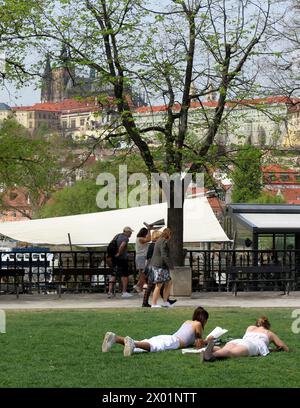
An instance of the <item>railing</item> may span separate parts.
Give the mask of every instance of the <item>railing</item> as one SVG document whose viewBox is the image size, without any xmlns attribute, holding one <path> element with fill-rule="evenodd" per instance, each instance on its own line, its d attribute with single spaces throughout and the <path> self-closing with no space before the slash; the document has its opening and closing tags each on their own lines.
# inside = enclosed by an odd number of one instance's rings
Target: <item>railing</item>
<svg viewBox="0 0 300 408">
<path fill-rule="evenodd" d="M 300 250 L 287 250 L 285 251 L 279 250 L 199 250 L 197 251 L 188 251 L 189 261 L 185 263 L 191 266 L 192 270 L 192 285 L 193 291 L 226 291 L 231 290 L 229 284 L 230 272 L 230 268 L 235 266 L 244 267 L 252 266 L 257 267 L 259 272 L 259 267 L 269 265 L 285 266 L 289 267 L 294 280 L 292 290 L 300 290 Z M 276 290 L 281 289 L 271 284 L 262 282 L 259 284 L 256 283 L 251 286 L 251 281 L 245 289 L 248 290 Z"/>
<path fill-rule="evenodd" d="M 56 251 L 52 252 L 38 252 L 34 253 L 28 252 L 0 252 L 0 270 L 15 270 L 16 274 L 21 270 L 25 272 L 20 293 L 41 293 L 58 292 L 59 287 L 64 291 L 76 291 L 105 292 L 107 288 L 109 278 L 108 274 L 104 275 L 100 272 L 107 267 L 106 263 L 105 252 L 95 251 Z M 13 279 L 3 278 L 0 281 L 0 293 L 14 293 Z M 63 284 L 61 286 L 61 279 L 57 276 L 60 270 L 69 271 L 81 271 L 86 270 L 88 275 L 89 271 L 93 270 L 95 274 L 89 274 L 89 279 L 68 273 L 62 274 Z M 135 252 L 129 252 L 129 267 L 134 279 L 136 275 L 135 264 Z"/>
<path fill-rule="evenodd" d="M 0 270 L 9 270 L 11 275 L 12 271 L 19 272 L 24 271 L 20 293 L 43 293 L 54 292 L 58 290 L 58 280 L 56 271 L 61 270 L 95 272 L 87 273 L 85 279 L 81 279 L 70 273 L 61 274 L 60 282 L 62 291 L 71 291 L 106 292 L 109 276 L 100 273 L 106 268 L 105 251 L 55 251 L 53 252 L 0 252 Z M 291 290 L 300 290 L 300 250 L 277 251 L 273 250 L 256 251 L 246 250 L 196 250 L 186 252 L 185 265 L 192 267 L 192 291 L 226 291 L 231 290 L 229 273 L 231 267 L 237 266 L 241 267 L 269 265 L 282 265 L 290 268 L 293 279 Z M 269 282 L 253 283 L 249 282 L 245 290 L 281 290 L 280 286 L 276 287 Z M 0 293 L 14 293 L 13 277 L 1 277 L 0 282 Z M 129 285 L 129 289 L 136 279 L 135 260 L 135 252 L 129 252 L 129 269 L 133 277 Z"/>
</svg>

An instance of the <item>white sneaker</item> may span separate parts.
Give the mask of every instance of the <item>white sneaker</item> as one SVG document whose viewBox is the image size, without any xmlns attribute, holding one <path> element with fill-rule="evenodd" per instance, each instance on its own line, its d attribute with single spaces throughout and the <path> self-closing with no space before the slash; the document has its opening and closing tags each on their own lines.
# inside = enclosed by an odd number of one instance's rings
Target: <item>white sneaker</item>
<svg viewBox="0 0 300 408">
<path fill-rule="evenodd" d="M 133 353 L 135 346 L 134 340 L 128 336 L 124 338 L 124 350 L 123 355 L 126 356 L 131 356 Z"/>
<path fill-rule="evenodd" d="M 108 331 L 105 335 L 102 345 L 102 352 L 109 352 L 113 344 L 116 343 L 116 337 L 115 333 L 109 332 Z"/>
<path fill-rule="evenodd" d="M 168 302 L 163 302 L 162 304 L 162 308 L 163 307 L 169 308 L 173 306 L 174 305 L 172 305 L 167 301 Z"/>
<path fill-rule="evenodd" d="M 127 292 L 123 292 L 121 296 L 123 298 L 131 298 L 133 295 Z"/>
<path fill-rule="evenodd" d="M 208 344 L 205 350 L 203 355 L 204 361 L 214 361 L 215 359 L 214 355 L 213 357 L 213 351 L 214 343 L 211 339 Z"/>
<path fill-rule="evenodd" d="M 151 308 L 161 308 L 162 306 L 157 304 L 155 305 L 151 305 Z"/>
<path fill-rule="evenodd" d="M 112 298 L 113 294 L 110 292 L 107 293 L 107 298 L 110 298 L 108 299 Z"/>
</svg>

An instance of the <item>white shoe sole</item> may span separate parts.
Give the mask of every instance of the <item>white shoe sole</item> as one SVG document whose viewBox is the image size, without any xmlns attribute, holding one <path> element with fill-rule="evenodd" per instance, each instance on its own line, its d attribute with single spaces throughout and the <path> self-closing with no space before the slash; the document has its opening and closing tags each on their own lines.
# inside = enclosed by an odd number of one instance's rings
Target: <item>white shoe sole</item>
<svg viewBox="0 0 300 408">
<path fill-rule="evenodd" d="M 124 342 L 124 350 L 123 355 L 126 357 L 131 356 L 133 354 L 133 350 L 131 344 L 132 344 L 131 342 L 131 338 L 127 337 L 125 337 Z"/>
<path fill-rule="evenodd" d="M 213 357 L 212 351 L 214 346 L 214 342 L 212 341 L 210 342 L 209 342 L 204 352 L 204 355 L 203 356 L 205 361 L 208 361 L 212 359 Z"/>
<path fill-rule="evenodd" d="M 109 352 L 113 343 L 113 339 L 114 335 L 112 332 L 107 332 L 105 335 L 102 345 L 102 352 Z"/>
</svg>

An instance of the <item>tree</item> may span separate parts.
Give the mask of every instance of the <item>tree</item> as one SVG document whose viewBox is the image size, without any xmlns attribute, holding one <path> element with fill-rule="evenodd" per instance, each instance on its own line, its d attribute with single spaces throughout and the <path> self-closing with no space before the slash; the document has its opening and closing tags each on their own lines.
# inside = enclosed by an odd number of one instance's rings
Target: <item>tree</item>
<svg viewBox="0 0 300 408">
<path fill-rule="evenodd" d="M 286 95 L 290 100 L 290 105 L 299 104 L 300 88 L 300 59 L 299 46 L 300 42 L 299 35 L 300 25 L 299 21 L 300 11 L 300 4 L 299 0 L 277 0 L 277 9 L 285 9 L 280 18 L 277 18 L 272 31 L 273 41 L 269 44 L 267 44 L 265 56 L 261 60 L 260 67 L 264 71 L 266 86 L 274 94 Z"/>
<path fill-rule="evenodd" d="M 13 119 L 5 119 L 0 126 L 0 181 L 2 191 L 18 187 L 22 187 L 27 190 L 33 211 L 38 209 L 48 197 L 54 186 L 57 182 L 60 174 L 57 160 L 51 152 L 51 143 L 41 138 L 32 137 L 24 127 L 20 125 Z M 10 210 L 8 209 L 20 210 L 17 208 L 12 208 L 4 204 L 1 196 L 0 201 L 3 210 Z M 26 212 L 25 216 L 30 217 Z"/>
<path fill-rule="evenodd" d="M 97 207 L 95 197 L 99 188 L 91 179 L 77 182 L 74 186 L 67 186 L 53 194 L 51 198 L 40 211 L 40 215 L 42 218 L 62 216 L 81 214 L 95 212 L 99 211 L 99 208 Z"/>
<path fill-rule="evenodd" d="M 235 161 L 235 167 L 230 176 L 233 182 L 232 202 L 237 203 L 244 203 L 258 198 L 260 195 L 262 187 L 261 158 L 261 151 L 252 145 L 249 145 L 240 150 L 237 155 Z"/>
<path fill-rule="evenodd" d="M 118 174 L 118 164 L 127 165 L 127 171 L 129 176 L 134 173 L 139 172 L 143 169 L 144 164 L 140 157 L 134 154 L 130 156 L 119 155 L 108 160 L 96 162 L 87 172 L 83 180 L 75 182 L 74 186 L 66 186 L 60 190 L 55 192 L 40 210 L 39 214 L 42 218 L 63 216 L 90 213 L 106 210 L 110 208 L 101 209 L 97 206 L 96 197 L 101 187 L 95 183 L 95 177 L 103 172 L 108 172 L 115 176 L 117 182 L 116 185 L 117 194 L 116 205 L 118 205 L 119 197 Z M 128 189 L 128 194 L 133 187 Z"/>
<path fill-rule="evenodd" d="M 274 195 L 271 194 L 266 192 L 262 192 L 257 198 L 249 201 L 247 202 L 254 204 L 281 204 L 285 203 L 285 201 L 282 196 Z"/>
<path fill-rule="evenodd" d="M 191 163 L 187 172 L 193 174 L 202 170 L 218 132 L 222 131 L 222 124 L 229 116 L 234 107 L 226 108 L 227 100 L 233 100 L 236 106 L 239 100 L 258 93 L 257 74 L 253 69 L 255 60 L 268 39 L 268 29 L 272 26 L 271 11 L 271 1 L 239 1 L 237 6 L 236 1 L 210 0 L 170 0 L 155 8 L 150 1 L 134 0 L 87 0 L 80 2 L 73 0 L 43 0 L 38 2 L 31 0 L 1 0 L 0 23 L 0 35 L 1 45 L 8 45 L 7 76 L 24 80 L 33 70 L 37 75 L 41 73 L 33 63 L 28 67 L 24 62 L 24 56 L 31 48 L 48 53 L 60 63 L 68 67 L 70 73 L 77 67 L 95 69 L 102 84 L 109 84 L 115 97 L 115 107 L 119 118 L 118 125 L 105 134 L 104 139 L 123 136 L 128 143 L 136 147 L 150 172 L 158 173 L 159 167 L 152 152 L 153 134 L 157 135 L 163 157 L 163 171 L 170 174 L 176 173 L 175 181 L 171 184 L 168 217 L 168 226 L 174 231 L 171 246 L 174 263 L 180 265 L 183 261 L 183 210 L 184 194 L 176 186 L 185 184 L 181 173 L 186 170 L 186 162 Z M 159 100 L 165 103 L 165 114 L 161 123 L 142 126 L 135 117 L 128 95 L 128 88 L 134 84 L 146 92 L 149 103 Z M 189 140 L 188 135 L 188 121 L 192 101 L 198 101 L 200 108 L 200 116 L 197 120 L 203 131 L 202 140 Z M 208 111 L 202 99 L 211 94 L 216 94 L 216 106 Z M 62 57 L 60 51 L 63 45 L 69 52 Z M 174 204 L 179 199 L 182 208 L 176 208 Z"/>
</svg>

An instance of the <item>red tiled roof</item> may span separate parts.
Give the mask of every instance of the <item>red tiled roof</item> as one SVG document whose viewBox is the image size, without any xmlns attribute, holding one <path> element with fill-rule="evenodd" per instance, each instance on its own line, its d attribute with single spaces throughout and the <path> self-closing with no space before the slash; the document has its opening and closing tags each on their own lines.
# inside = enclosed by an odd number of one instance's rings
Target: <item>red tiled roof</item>
<svg viewBox="0 0 300 408">
<path fill-rule="evenodd" d="M 60 102 L 52 103 L 37 103 L 31 106 L 17 107 L 13 107 L 12 110 L 17 111 L 50 111 L 55 112 L 76 111 L 81 111 L 100 110 L 102 107 L 97 106 L 94 101 L 87 100 L 81 101 L 74 99 L 67 99 Z"/>
<path fill-rule="evenodd" d="M 280 190 L 280 194 L 281 193 L 283 197 L 285 202 L 288 204 L 296 204 L 300 205 L 300 200 L 297 198 L 300 197 L 300 188 L 283 188 L 281 189 Z M 271 190 L 267 189 L 269 190 L 265 191 L 273 196 L 277 195 L 278 191 L 278 188 L 274 188 Z"/>
<path fill-rule="evenodd" d="M 245 100 L 233 101 L 242 104 L 274 104 L 279 103 L 290 104 L 299 103 L 300 99 L 298 98 L 291 98 L 284 96 L 270 96 L 272 97 L 258 98 Z"/>
<path fill-rule="evenodd" d="M 15 188 L 5 191 L 2 195 L 2 197 L 3 203 L 5 207 L 10 206 L 21 208 L 28 208 L 30 207 L 27 200 L 28 192 L 25 187 L 21 187 L 19 188 Z"/>
<path fill-rule="evenodd" d="M 299 173 L 299 172 L 292 169 L 285 169 L 281 167 L 278 165 L 271 165 L 267 166 L 264 166 L 261 168 L 264 173 Z"/>
<path fill-rule="evenodd" d="M 226 103 L 228 106 L 237 105 L 249 105 L 270 104 L 289 104 L 293 103 L 300 102 L 300 99 L 290 98 L 283 96 L 272 96 L 274 97 L 259 98 L 244 100 L 234 100 Z M 168 107 L 167 105 L 161 105 L 159 106 L 144 106 L 136 108 L 135 112 L 139 113 L 156 112 L 167 111 Z M 205 101 L 201 103 L 199 102 L 191 102 L 191 108 L 198 108 L 202 106 L 214 108 L 218 106 L 218 101 Z M 173 111 L 177 111 L 180 110 L 181 105 L 178 103 L 173 106 Z"/>
<path fill-rule="evenodd" d="M 74 99 L 66 99 L 62 101 L 54 103 L 37 103 L 31 106 L 12 107 L 12 111 L 37 111 L 64 112 L 64 113 L 72 111 L 77 112 L 85 112 L 89 111 L 100 110 L 101 106 L 96 105 L 94 99 L 88 99 L 81 101 Z M 260 98 L 245 100 L 239 100 L 228 102 L 227 105 L 249 105 L 268 104 L 283 103 L 287 104 L 296 103 L 294 98 L 292 101 L 290 98 L 282 96 L 276 96 L 274 97 Z M 134 112 L 139 113 L 158 112 L 167 111 L 167 105 L 161 105 L 157 106 L 144 106 L 136 108 Z M 198 108 L 202 106 L 207 107 L 215 108 L 219 105 L 217 101 L 205 101 L 203 102 L 191 102 L 191 108 Z M 179 111 L 181 106 L 178 102 L 173 107 L 173 111 Z M 112 102 L 114 98 L 110 97 L 107 99 Z M 129 104 L 132 105 L 130 98 L 128 98 Z M 300 99 L 296 101 L 300 101 Z"/>
<path fill-rule="evenodd" d="M 282 189 L 281 192 L 286 202 L 289 203 L 291 202 L 300 204 L 300 200 L 297 198 L 300 197 L 300 188 L 298 189 Z"/>
</svg>

